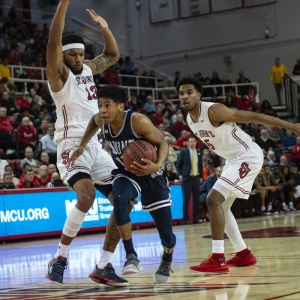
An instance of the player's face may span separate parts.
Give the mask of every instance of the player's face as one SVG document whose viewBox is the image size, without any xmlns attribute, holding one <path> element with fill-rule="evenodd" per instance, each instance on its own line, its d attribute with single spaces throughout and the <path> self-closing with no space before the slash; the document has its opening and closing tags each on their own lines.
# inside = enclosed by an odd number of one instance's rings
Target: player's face
<svg viewBox="0 0 300 300">
<path fill-rule="evenodd" d="M 116 120 L 120 113 L 122 113 L 124 110 L 124 104 L 114 102 L 114 101 L 108 98 L 100 98 L 98 104 L 99 112 L 101 117 L 104 124 L 109 124 Z"/>
<path fill-rule="evenodd" d="M 196 91 L 196 90 L 192 84 L 188 84 L 180 86 L 179 93 L 179 99 L 184 110 L 191 111 L 196 107 L 197 103 L 201 96 L 201 93 Z"/>
<path fill-rule="evenodd" d="M 84 50 L 82 49 L 72 49 L 65 51 L 63 54 L 63 60 L 65 64 L 71 71 L 74 75 L 78 75 L 82 73 L 83 69 L 84 54 Z"/>
</svg>

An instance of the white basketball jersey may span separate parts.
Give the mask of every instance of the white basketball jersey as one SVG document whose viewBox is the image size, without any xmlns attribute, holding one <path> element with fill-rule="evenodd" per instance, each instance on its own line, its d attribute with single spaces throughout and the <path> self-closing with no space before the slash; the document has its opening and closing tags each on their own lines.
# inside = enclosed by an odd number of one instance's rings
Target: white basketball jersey
<svg viewBox="0 0 300 300">
<path fill-rule="evenodd" d="M 74 75 L 70 70 L 68 78 L 63 88 L 58 92 L 53 92 L 48 81 L 48 84 L 50 92 L 56 105 L 57 120 L 55 124 L 55 129 L 54 142 L 57 143 L 63 138 L 76 137 L 82 137 L 90 120 L 98 111 L 98 104 L 97 89 L 94 82 L 91 69 L 85 64 L 83 64 L 83 72 L 79 75 Z"/>
<path fill-rule="evenodd" d="M 187 119 L 187 123 L 195 135 L 199 138 L 212 150 L 218 155 L 228 160 L 230 160 L 243 153 L 249 150 L 253 146 L 253 141 L 251 137 L 243 131 L 233 122 L 224 122 L 221 126 L 217 127 L 212 126 L 209 119 L 208 114 L 208 110 L 210 106 L 215 105 L 215 103 L 209 102 L 204 102 L 200 101 L 200 110 L 199 117 L 196 123 L 193 122 L 189 114 L 188 113 Z"/>
</svg>

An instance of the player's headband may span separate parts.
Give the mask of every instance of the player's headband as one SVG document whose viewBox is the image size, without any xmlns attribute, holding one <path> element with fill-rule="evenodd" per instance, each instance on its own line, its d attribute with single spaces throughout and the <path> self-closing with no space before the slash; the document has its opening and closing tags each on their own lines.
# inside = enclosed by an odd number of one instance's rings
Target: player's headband
<svg viewBox="0 0 300 300">
<path fill-rule="evenodd" d="M 84 44 L 80 43 L 72 43 L 70 44 L 69 44 L 62 46 L 62 50 L 63 52 L 71 49 L 83 49 L 83 50 L 85 49 Z"/>
</svg>

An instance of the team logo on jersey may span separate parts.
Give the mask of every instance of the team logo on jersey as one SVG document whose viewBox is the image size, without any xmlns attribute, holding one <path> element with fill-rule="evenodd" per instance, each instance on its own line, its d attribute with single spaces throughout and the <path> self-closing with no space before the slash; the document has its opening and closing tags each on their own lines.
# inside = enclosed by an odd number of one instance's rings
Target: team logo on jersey
<svg viewBox="0 0 300 300">
<path fill-rule="evenodd" d="M 242 163 L 240 168 L 239 171 L 239 175 L 241 179 L 245 178 L 247 175 L 251 170 L 249 167 L 249 164 L 245 162 L 243 163 Z"/>
</svg>

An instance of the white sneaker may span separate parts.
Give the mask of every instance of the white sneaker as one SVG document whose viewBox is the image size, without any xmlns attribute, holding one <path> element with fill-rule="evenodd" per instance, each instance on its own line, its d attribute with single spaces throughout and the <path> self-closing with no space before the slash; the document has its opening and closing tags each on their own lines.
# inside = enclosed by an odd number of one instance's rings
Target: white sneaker
<svg viewBox="0 0 300 300">
<path fill-rule="evenodd" d="M 293 205 L 289 205 L 289 210 L 292 212 L 294 212 L 298 210 L 294 208 Z"/>
<path fill-rule="evenodd" d="M 128 254 L 127 256 L 127 260 L 124 265 L 122 272 L 122 275 L 128 275 L 137 273 L 140 270 L 142 270 L 142 267 L 140 266 L 140 262 L 137 257 L 133 254 Z"/>
<path fill-rule="evenodd" d="M 284 208 L 283 206 L 283 212 L 287 213 L 291 211 L 286 205 Z"/>
</svg>

